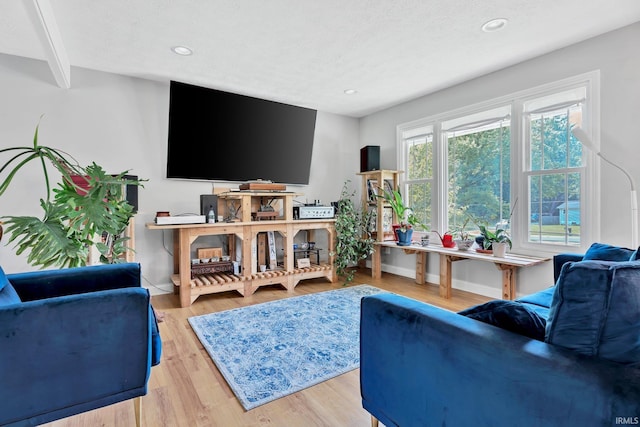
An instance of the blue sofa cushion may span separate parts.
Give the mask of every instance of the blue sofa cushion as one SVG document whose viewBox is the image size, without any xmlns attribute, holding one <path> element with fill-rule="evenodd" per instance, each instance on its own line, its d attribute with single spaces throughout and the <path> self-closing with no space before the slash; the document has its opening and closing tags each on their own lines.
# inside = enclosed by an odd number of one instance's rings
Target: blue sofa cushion
<svg viewBox="0 0 640 427">
<path fill-rule="evenodd" d="M 592 260 L 615 261 L 619 262 L 632 260 L 632 256 L 634 256 L 634 250 L 632 249 L 600 243 L 593 243 L 589 248 L 585 254 L 583 260 Z"/>
<path fill-rule="evenodd" d="M 7 278 L 4 272 L 0 266 L 0 306 L 4 306 L 21 302 L 19 297 L 15 290 Z"/>
<path fill-rule="evenodd" d="M 568 348 L 582 354 L 598 357 L 629 365 L 640 365 L 640 262 L 631 262 L 584 261 L 576 263 L 569 263 L 563 267 L 558 281 L 547 321 L 545 341 L 552 344 Z"/>
<path fill-rule="evenodd" d="M 533 309 L 527 305 L 517 301 L 501 300 L 495 300 L 458 312 L 460 314 L 476 320 L 496 326 L 509 331 L 541 341 L 544 341 L 545 333 L 546 320 Z"/>
<path fill-rule="evenodd" d="M 551 306 L 553 295 L 555 289 L 554 287 L 550 287 L 543 290 L 523 297 L 515 300 L 522 303 L 530 304 L 542 307 L 548 308 Z"/>
</svg>

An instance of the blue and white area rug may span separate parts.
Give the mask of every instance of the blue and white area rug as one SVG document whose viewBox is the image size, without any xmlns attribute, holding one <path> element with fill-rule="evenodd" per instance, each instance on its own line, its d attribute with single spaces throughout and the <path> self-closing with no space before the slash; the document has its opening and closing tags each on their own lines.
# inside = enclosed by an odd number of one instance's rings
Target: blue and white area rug
<svg viewBox="0 0 640 427">
<path fill-rule="evenodd" d="M 248 410 L 319 383 L 359 367 L 360 359 L 359 347 L 360 301 L 362 297 L 387 291 L 366 285 L 345 288 L 279 300 L 231 310 L 188 318 L 193 329 L 244 408 Z"/>
</svg>

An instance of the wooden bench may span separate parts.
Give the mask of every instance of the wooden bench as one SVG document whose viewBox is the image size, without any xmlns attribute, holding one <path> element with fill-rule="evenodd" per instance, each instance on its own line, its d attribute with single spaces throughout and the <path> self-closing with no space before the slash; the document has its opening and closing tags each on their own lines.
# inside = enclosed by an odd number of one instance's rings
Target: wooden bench
<svg viewBox="0 0 640 427">
<path fill-rule="evenodd" d="M 465 251 L 460 251 L 456 248 L 447 248 L 436 245 L 422 246 L 418 245 L 404 246 L 399 246 L 394 242 L 375 242 L 374 247 L 374 252 L 372 256 L 372 278 L 381 278 L 381 252 L 383 248 L 390 248 L 401 249 L 408 254 L 416 254 L 416 283 L 424 284 L 426 280 L 428 253 L 438 253 L 440 258 L 440 275 L 439 292 L 441 297 L 450 299 L 452 286 L 452 262 L 468 259 L 491 262 L 495 264 L 498 269 L 502 271 L 503 278 L 502 283 L 502 299 L 513 300 L 516 295 L 516 270 L 521 267 L 533 266 L 550 260 L 550 258 L 541 258 L 512 254 L 508 254 L 503 257 L 496 257 L 490 254 L 479 253 L 472 249 Z"/>
</svg>

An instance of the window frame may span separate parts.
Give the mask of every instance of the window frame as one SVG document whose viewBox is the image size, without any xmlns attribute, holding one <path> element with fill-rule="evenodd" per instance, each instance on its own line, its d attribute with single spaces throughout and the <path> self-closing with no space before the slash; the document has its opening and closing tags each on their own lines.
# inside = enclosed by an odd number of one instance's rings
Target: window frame
<svg viewBox="0 0 640 427">
<path fill-rule="evenodd" d="M 580 196 L 581 204 L 581 224 L 580 245 L 549 244 L 532 242 L 527 238 L 528 228 L 528 216 L 529 186 L 526 171 L 528 171 L 529 141 L 525 124 L 524 104 L 533 100 L 583 86 L 586 91 L 586 99 L 582 106 L 582 129 L 591 136 L 595 144 L 599 147 L 600 119 L 600 71 L 596 70 L 590 72 L 534 87 L 497 98 L 400 124 L 396 128 L 397 169 L 403 171 L 407 168 L 406 149 L 402 134 L 418 127 L 431 127 L 433 131 L 433 162 L 432 197 L 431 218 L 432 230 L 447 230 L 448 224 L 447 185 L 447 146 L 446 135 L 442 130 L 442 123 L 510 105 L 511 113 L 511 176 L 510 199 L 512 203 L 518 199 L 511 220 L 511 236 L 513 243 L 513 251 L 518 253 L 544 256 L 567 251 L 586 251 L 589 242 L 600 240 L 600 164 L 596 160 L 595 154 L 585 147 L 582 151 L 582 166 L 575 169 L 582 172 Z M 407 194 L 406 174 L 400 174 L 400 190 L 404 198 Z"/>
<path fill-rule="evenodd" d="M 402 144 L 398 144 L 398 159 L 401 159 L 403 165 L 407 165 L 408 159 L 407 160 L 408 148 L 404 141 L 411 140 L 412 140 L 421 135 L 431 135 L 432 137 L 431 146 L 433 151 L 432 158 L 435 156 L 437 143 L 435 139 L 435 129 L 431 124 L 420 121 L 416 121 L 414 126 L 409 127 L 411 130 L 424 128 L 429 130 L 405 139 L 403 135 L 404 130 L 399 127 L 397 129 L 398 134 L 397 138 L 403 141 Z M 404 200 L 408 200 L 408 189 L 411 184 L 430 184 L 432 189 L 436 188 L 436 175 L 435 164 L 432 164 L 432 176 L 415 179 L 408 179 L 409 173 L 407 167 L 397 169 L 403 171 L 399 178 L 399 188 Z M 433 230 L 433 210 L 432 210 L 431 227 Z M 432 199 L 432 208 L 434 204 Z"/>
</svg>

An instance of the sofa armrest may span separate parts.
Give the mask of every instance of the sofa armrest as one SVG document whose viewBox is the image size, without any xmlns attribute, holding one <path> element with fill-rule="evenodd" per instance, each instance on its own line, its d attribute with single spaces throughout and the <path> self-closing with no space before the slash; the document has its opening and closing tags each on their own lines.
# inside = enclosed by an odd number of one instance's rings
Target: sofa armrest
<svg viewBox="0 0 640 427">
<path fill-rule="evenodd" d="M 115 264 L 101 265 L 53 270 L 46 270 L 12 274 L 6 276 L 15 289 L 22 301 L 28 301 L 105 290 L 118 289 L 130 287 L 141 287 L 141 274 L 140 263 L 121 263 Z"/>
<path fill-rule="evenodd" d="M 148 291 L 141 288 L 126 288 L 32 301 L 0 309 L 0 410 L 0 425 L 39 414 L 43 417 L 65 408 L 91 408 L 92 402 L 101 401 L 108 403 L 145 394 L 150 371 L 151 357 L 151 328 Z"/>
<path fill-rule="evenodd" d="M 517 426 L 594 425 L 615 425 L 616 417 L 640 416 L 640 370 L 609 362 L 585 357 L 430 305 L 393 294 L 381 294 L 363 298 L 361 317 L 361 390 L 363 407 L 386 425 L 414 426 L 437 425 Z"/>
<path fill-rule="evenodd" d="M 561 271 L 563 265 L 568 262 L 578 262 L 583 260 L 584 254 L 570 253 L 563 253 L 555 255 L 553 258 L 554 276 L 554 284 L 556 283 Z"/>
</svg>

